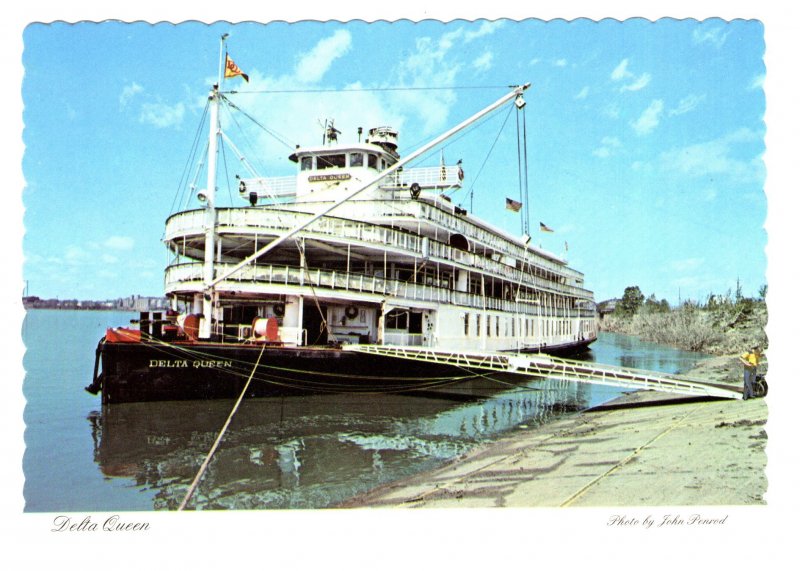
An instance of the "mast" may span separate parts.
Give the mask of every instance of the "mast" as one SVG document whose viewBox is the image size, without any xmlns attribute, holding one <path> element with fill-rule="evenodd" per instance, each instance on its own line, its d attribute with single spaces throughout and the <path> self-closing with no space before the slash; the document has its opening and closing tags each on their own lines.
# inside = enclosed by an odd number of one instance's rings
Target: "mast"
<svg viewBox="0 0 800 571">
<path fill-rule="evenodd" d="M 200 322 L 199 335 L 200 339 L 207 339 L 211 337 L 211 328 L 214 306 L 214 266 L 216 217 L 215 200 L 216 190 L 216 168 L 220 128 L 219 123 L 219 106 L 220 102 L 219 89 L 222 79 L 225 42 L 228 34 L 221 35 L 218 69 L 218 80 L 212 87 L 209 95 L 210 107 L 207 183 L 205 192 L 201 194 L 201 199 L 205 196 L 206 212 L 204 224 L 205 234 L 204 260 L 203 273 L 204 288 L 202 304 L 202 318 Z"/>
</svg>

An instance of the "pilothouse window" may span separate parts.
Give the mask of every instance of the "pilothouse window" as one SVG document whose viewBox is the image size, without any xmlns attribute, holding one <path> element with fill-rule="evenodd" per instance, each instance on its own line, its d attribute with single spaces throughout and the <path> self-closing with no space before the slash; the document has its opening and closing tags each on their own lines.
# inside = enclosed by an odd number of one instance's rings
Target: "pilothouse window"
<svg viewBox="0 0 800 571">
<path fill-rule="evenodd" d="M 363 166 L 363 153 L 350 153 L 350 167 L 359 167 Z"/>
<path fill-rule="evenodd" d="M 309 156 L 305 157 L 301 157 L 301 170 L 305 171 L 306 170 L 311 170 L 313 167 L 313 158 Z"/>
<path fill-rule="evenodd" d="M 346 166 L 345 154 L 336 154 L 334 155 L 321 155 L 317 157 L 317 169 L 320 170 L 330 168 L 342 168 Z"/>
<path fill-rule="evenodd" d="M 370 168 L 377 169 L 378 167 L 378 159 L 377 155 L 373 154 L 369 153 L 371 154 L 368 154 L 368 167 Z"/>
</svg>

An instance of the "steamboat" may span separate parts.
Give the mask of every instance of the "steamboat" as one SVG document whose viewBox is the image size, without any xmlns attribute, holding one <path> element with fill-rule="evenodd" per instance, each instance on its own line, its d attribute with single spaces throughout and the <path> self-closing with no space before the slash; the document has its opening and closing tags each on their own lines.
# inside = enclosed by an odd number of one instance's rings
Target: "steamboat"
<svg viewBox="0 0 800 571">
<path fill-rule="evenodd" d="M 297 173 L 287 177 L 261 177 L 253 170 L 235 175 L 234 184 L 243 203 L 238 208 L 217 206 L 219 148 L 223 142 L 233 145 L 221 127 L 220 107 L 238 109 L 220 87 L 224 79 L 243 74 L 225 52 L 221 41 L 219 78 L 208 94 L 209 133 L 204 188 L 196 193 L 199 207 L 176 212 L 167 219 L 164 240 L 171 256 L 164 277 L 169 310 L 143 313 L 127 327 L 109 328 L 97 347 L 93 381 L 87 391 L 102 394 L 102 403 L 237 397 L 246 386 L 248 396 L 317 392 L 415 392 L 486 380 L 484 373 L 453 365 L 413 361 L 349 350 L 355 345 L 426 347 L 441 351 L 566 353 L 584 350 L 598 335 L 593 293 L 584 287 L 584 274 L 570 267 L 564 257 L 532 245 L 530 237 L 498 229 L 455 204 L 450 196 L 464 185 L 464 164 L 414 166 L 449 139 L 500 108 L 522 114 L 526 85 L 514 86 L 503 97 L 403 158 L 398 152 L 399 132 L 387 126 L 372 127 L 351 143 L 338 141 L 341 132 L 326 120 L 321 144 L 295 147 L 289 157 Z M 506 199 L 514 211 L 522 203 Z"/>
</svg>

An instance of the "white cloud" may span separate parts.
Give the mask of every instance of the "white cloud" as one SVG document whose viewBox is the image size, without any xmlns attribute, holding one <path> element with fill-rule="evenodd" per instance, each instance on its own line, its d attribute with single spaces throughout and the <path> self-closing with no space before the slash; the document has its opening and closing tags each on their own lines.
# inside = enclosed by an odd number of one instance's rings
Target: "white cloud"
<svg viewBox="0 0 800 571">
<path fill-rule="evenodd" d="M 764 166 L 760 156 L 756 156 L 749 159 L 736 158 L 734 155 L 739 145 L 757 143 L 760 139 L 759 135 L 749 129 L 743 128 L 717 139 L 670 150 L 660 155 L 660 165 L 663 170 L 700 178 L 704 177 L 723 176 L 739 182 L 748 181 L 763 182 L 764 174 Z"/>
<path fill-rule="evenodd" d="M 443 34 L 439 40 L 439 48 L 445 50 L 450 50 L 453 46 L 462 42 L 469 43 L 476 39 L 493 33 L 503 25 L 502 21 L 489 22 L 485 20 L 477 30 L 473 30 L 462 27 Z"/>
<path fill-rule="evenodd" d="M 493 55 L 491 51 L 487 51 L 473 61 L 472 67 L 478 71 L 483 72 L 488 70 L 492 67 Z"/>
<path fill-rule="evenodd" d="M 681 115 L 695 109 L 701 102 L 705 100 L 705 95 L 698 96 L 693 94 L 690 94 L 681 100 L 676 108 L 671 109 L 668 114 L 671 116 Z"/>
<path fill-rule="evenodd" d="M 631 165 L 631 169 L 634 171 L 639 173 L 650 174 L 654 171 L 651 163 L 643 161 L 636 160 Z"/>
<path fill-rule="evenodd" d="M 135 95 L 143 92 L 144 88 L 140 85 L 134 82 L 124 87 L 119 97 L 120 108 L 124 108 L 128 103 Z"/>
<path fill-rule="evenodd" d="M 748 89 L 751 90 L 756 90 L 763 89 L 763 85 L 765 80 L 765 74 L 759 74 L 752 79 Z"/>
<path fill-rule="evenodd" d="M 586 99 L 589 93 L 589 88 L 588 86 L 584 86 L 580 92 L 573 98 L 576 100 L 582 100 Z"/>
<path fill-rule="evenodd" d="M 634 73 L 628 69 L 629 61 L 627 58 L 622 60 L 612 72 L 610 77 L 613 81 L 618 82 L 635 77 Z M 651 75 L 645 71 L 637 78 L 634 81 L 623 86 L 619 90 L 620 92 L 641 90 L 649 84 L 651 80 Z"/>
<path fill-rule="evenodd" d="M 181 102 L 171 106 L 160 102 L 158 103 L 146 103 L 142 105 L 139 118 L 140 122 L 152 125 L 158 128 L 164 128 L 178 126 L 182 122 L 185 112 L 185 104 Z"/>
<path fill-rule="evenodd" d="M 651 133 L 658 125 L 660 121 L 660 117 L 663 111 L 663 100 L 653 100 L 649 106 L 640 116 L 636 121 L 630 124 L 638 135 L 645 135 Z"/>
<path fill-rule="evenodd" d="M 103 246 L 106 248 L 119 251 L 129 251 L 133 249 L 135 243 L 133 238 L 125 236 L 111 236 L 103 242 Z"/>
<path fill-rule="evenodd" d="M 618 105 L 613 103 L 606 106 L 602 111 L 605 116 L 612 119 L 618 119 L 621 114 L 620 109 Z"/>
<path fill-rule="evenodd" d="M 242 137 L 235 140 L 245 155 L 260 157 L 259 171 L 271 172 L 275 177 L 294 173 L 286 158 L 295 145 L 318 145 L 321 137 L 321 124 L 327 119 L 334 119 L 336 127 L 341 130 L 340 141 L 357 141 L 356 128 L 363 127 L 362 142 L 372 126 L 388 125 L 398 130 L 402 153 L 404 145 L 415 146 L 430 136 L 453 124 L 451 109 L 457 99 L 456 91 L 448 89 L 427 90 L 423 88 L 457 85 L 460 74 L 495 63 L 490 53 L 478 48 L 477 54 L 484 54 L 475 61 L 465 59 L 464 42 L 477 42 L 500 27 L 500 23 L 466 25 L 439 35 L 419 38 L 385 69 L 381 82 L 368 85 L 357 82 L 347 85 L 333 82 L 327 70 L 336 57 L 340 57 L 352 48 L 350 35 L 331 34 L 295 59 L 298 63 L 290 73 L 278 76 L 271 76 L 249 68 L 250 82 L 247 91 L 231 96 L 236 104 L 269 125 L 288 145 L 283 144 L 270 135 L 253 127 L 249 146 L 244 146 Z M 325 57 L 323 46 L 335 51 Z M 312 87 L 320 89 L 313 93 L 302 93 Z M 411 89 L 374 90 L 383 87 Z M 297 91 L 287 97 L 286 91 Z"/>
<path fill-rule="evenodd" d="M 86 250 L 78 246 L 74 245 L 69 245 L 66 249 L 63 257 L 65 261 L 69 264 L 76 264 L 81 263 L 90 259 L 90 256 Z"/>
<path fill-rule="evenodd" d="M 467 31 L 464 35 L 465 41 L 470 42 L 477 38 L 494 33 L 498 29 L 503 26 L 504 22 L 499 20 L 497 21 L 484 21 L 478 29 L 474 31 Z"/>
<path fill-rule="evenodd" d="M 534 58 L 530 60 L 529 65 L 533 66 L 538 64 L 542 61 L 541 60 L 540 58 Z"/>
<path fill-rule="evenodd" d="M 295 69 L 295 78 L 302 83 L 314 83 L 320 81 L 324 75 L 328 71 L 335 60 L 343 56 L 350 50 L 352 43 L 352 36 L 348 30 L 338 30 L 332 35 L 318 42 L 312 50 L 300 58 Z"/>
<path fill-rule="evenodd" d="M 642 89 L 648 85 L 651 80 L 651 75 L 646 72 L 639 76 L 636 80 L 629 84 L 625 85 L 620 88 L 620 92 L 631 91 L 638 91 Z"/>
<path fill-rule="evenodd" d="M 694 29 L 693 34 L 693 40 L 695 44 L 709 44 L 716 48 L 721 48 L 730 33 L 730 30 L 725 31 L 722 27 L 715 27 L 711 28 L 703 27 Z"/>
<path fill-rule="evenodd" d="M 628 59 L 623 59 L 613 71 L 611 75 L 611 79 L 615 81 L 619 81 L 633 76 L 633 74 L 627 70 L 628 63 Z"/>
<path fill-rule="evenodd" d="M 618 149 L 623 145 L 617 137 L 607 136 L 601 140 L 601 146 L 593 150 L 592 154 L 600 158 L 607 158 L 617 149 Z"/>
<path fill-rule="evenodd" d="M 553 65 L 556 67 L 566 67 L 568 63 L 566 59 L 562 58 L 553 61 Z"/>
</svg>

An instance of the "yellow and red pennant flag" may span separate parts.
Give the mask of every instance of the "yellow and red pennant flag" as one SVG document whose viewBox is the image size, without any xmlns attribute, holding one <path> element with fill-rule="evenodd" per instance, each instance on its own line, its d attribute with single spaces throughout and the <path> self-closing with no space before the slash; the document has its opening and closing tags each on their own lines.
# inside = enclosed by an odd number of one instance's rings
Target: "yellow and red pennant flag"
<svg viewBox="0 0 800 571">
<path fill-rule="evenodd" d="M 225 73 L 224 74 L 224 78 L 229 78 L 237 76 L 241 76 L 245 81 L 249 83 L 249 76 L 242 71 L 226 53 Z"/>
<path fill-rule="evenodd" d="M 544 224 L 545 223 L 540 222 L 540 227 L 539 225 L 540 231 L 545 232 L 551 233 L 555 231 Z"/>
</svg>

